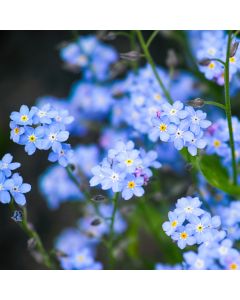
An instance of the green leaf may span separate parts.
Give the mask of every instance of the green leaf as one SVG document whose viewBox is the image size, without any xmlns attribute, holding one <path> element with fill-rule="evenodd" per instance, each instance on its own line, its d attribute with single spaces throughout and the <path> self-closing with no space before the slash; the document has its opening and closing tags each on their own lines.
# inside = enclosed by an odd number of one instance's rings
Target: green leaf
<svg viewBox="0 0 240 300">
<path fill-rule="evenodd" d="M 223 191 L 231 195 L 236 196 L 240 196 L 240 186 L 236 186 L 230 181 L 229 176 L 227 171 L 221 164 L 220 160 L 218 156 L 214 155 L 191 156 L 188 152 L 186 148 L 185 148 L 181 150 L 181 153 L 185 160 L 192 164 L 192 165 L 196 170 L 200 171 L 210 185 Z"/>
<path fill-rule="evenodd" d="M 211 156 L 203 155 L 198 161 L 198 163 L 199 169 L 208 182 L 213 186 L 231 195 L 238 196 L 240 196 L 240 187 L 233 184 L 230 180 L 226 169 L 221 165 L 220 160 L 216 155 Z"/>
</svg>

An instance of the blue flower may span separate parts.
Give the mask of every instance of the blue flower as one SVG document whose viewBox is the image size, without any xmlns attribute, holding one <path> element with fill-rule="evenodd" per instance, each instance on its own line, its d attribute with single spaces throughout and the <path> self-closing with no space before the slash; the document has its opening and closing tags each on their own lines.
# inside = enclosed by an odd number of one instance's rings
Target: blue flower
<svg viewBox="0 0 240 300">
<path fill-rule="evenodd" d="M 32 125 L 33 123 L 33 117 L 37 110 L 37 108 L 36 107 L 32 107 L 29 111 L 29 109 L 26 105 L 22 105 L 19 112 L 12 112 L 10 116 L 11 120 L 15 122 L 18 125 Z"/>
<path fill-rule="evenodd" d="M 13 157 L 12 155 L 8 153 L 3 156 L 2 160 L 0 160 L 0 170 L 4 175 L 6 177 L 10 177 L 12 173 L 12 171 L 20 167 L 22 165 L 19 163 L 12 163 Z"/>
<path fill-rule="evenodd" d="M 185 146 L 187 147 L 188 151 L 192 156 L 196 156 L 197 154 L 197 149 L 204 149 L 206 147 L 207 143 L 207 142 L 206 138 L 203 137 L 203 133 L 201 133 L 197 136 L 190 132 L 189 134 L 185 136 Z"/>
<path fill-rule="evenodd" d="M 71 150 L 71 146 L 68 144 L 61 144 L 61 147 L 58 147 L 51 152 L 48 157 L 48 160 L 52 162 L 54 162 L 58 161 L 61 166 L 66 167 L 70 163 L 72 159 L 74 154 L 72 148 Z"/>
<path fill-rule="evenodd" d="M 95 262 L 93 255 L 93 252 L 88 248 L 84 248 L 70 254 L 65 257 L 60 257 L 60 263 L 63 269 L 68 270 L 98 270 L 102 269 L 102 264 L 99 262 Z"/>
<path fill-rule="evenodd" d="M 192 229 L 193 230 L 196 241 L 199 244 L 208 241 L 211 239 L 211 235 L 215 235 L 215 231 L 214 229 L 220 226 L 221 222 L 219 217 L 215 216 L 211 218 L 210 214 L 206 213 L 200 218 L 196 216 L 192 215 L 188 218 L 190 223 L 186 226 Z"/>
<path fill-rule="evenodd" d="M 143 196 L 144 192 L 144 190 L 142 187 L 144 181 L 142 177 L 137 177 L 129 175 L 126 179 L 124 183 L 123 191 L 122 192 L 122 198 L 123 196 L 124 200 L 128 200 L 134 196 L 140 197 Z"/>
<path fill-rule="evenodd" d="M 11 120 L 10 125 L 11 130 L 10 137 L 15 143 L 19 143 L 19 140 L 21 136 L 24 132 L 24 127 L 22 127 L 18 125 L 13 121 L 12 122 Z"/>
<path fill-rule="evenodd" d="M 183 215 L 188 221 L 189 219 L 189 217 L 193 215 L 195 216 L 199 216 L 203 214 L 204 212 L 200 207 L 202 203 L 201 202 L 197 197 L 193 198 L 191 197 L 183 197 L 177 200 L 176 209 L 173 211 L 178 215 Z"/>
<path fill-rule="evenodd" d="M 80 37 L 73 43 L 68 44 L 67 46 L 61 49 L 60 55 L 63 60 L 69 65 L 73 67 L 81 68 L 81 70 L 85 79 L 91 80 L 95 79 L 99 81 L 107 80 L 109 77 L 109 69 L 111 64 L 117 61 L 118 56 L 116 50 L 110 46 L 105 44 L 98 40 L 95 36 L 90 35 Z"/>
<path fill-rule="evenodd" d="M 201 129 L 205 129 L 209 127 L 211 124 L 212 123 L 208 120 L 206 120 L 206 118 L 207 114 L 200 110 L 195 111 L 192 107 L 188 106 L 186 106 L 185 110 L 189 113 L 190 129 L 195 135 L 201 134 L 200 133 Z"/>
<path fill-rule="evenodd" d="M 174 134 L 175 129 L 175 125 L 171 124 L 169 118 L 166 116 L 164 116 L 160 118 L 153 118 L 152 122 L 154 127 L 152 129 L 150 135 L 152 140 L 155 141 L 156 141 L 158 137 L 159 137 L 161 141 L 167 142 L 170 138 L 170 135 Z"/>
<path fill-rule="evenodd" d="M 101 181 L 102 189 L 105 190 L 112 189 L 114 193 L 119 192 L 123 189 L 124 179 L 126 175 L 126 173 L 121 169 L 117 166 L 112 166 L 111 168 L 106 167 L 102 169 L 102 173 L 104 177 Z"/>
<path fill-rule="evenodd" d="M 128 173 L 133 172 L 136 168 L 137 166 L 142 164 L 142 162 L 139 156 L 140 152 L 138 150 L 134 149 L 133 150 L 127 151 L 122 152 L 117 155 L 117 157 L 116 157 L 119 162 L 118 165 L 120 168 L 125 169 Z"/>
<path fill-rule="evenodd" d="M 6 203 L 10 203 L 11 199 L 10 194 L 8 190 L 8 187 L 7 189 L 5 185 L 6 179 L 6 178 L 2 172 L 0 172 L 0 202 L 4 204 Z"/>
<path fill-rule="evenodd" d="M 49 208 L 52 209 L 57 209 L 62 203 L 70 201 L 82 201 L 84 198 L 82 193 L 79 187 L 77 187 L 75 183 L 70 179 L 65 169 L 58 165 L 53 166 L 48 168 L 43 175 L 40 176 L 39 183 L 39 189 L 41 193 L 46 201 Z"/>
<path fill-rule="evenodd" d="M 42 107 L 38 108 L 37 109 L 33 118 L 33 123 L 36 124 L 50 124 L 52 123 L 52 119 L 56 117 L 57 115 L 57 111 L 53 109 L 51 105 L 49 103 L 47 104 L 42 105 Z"/>
<path fill-rule="evenodd" d="M 69 132 L 64 130 L 61 130 L 61 128 L 59 125 L 55 124 L 45 127 L 45 138 L 44 138 L 42 143 L 43 147 L 43 149 L 47 150 L 51 148 L 54 150 L 52 151 L 58 151 L 60 148 L 61 150 L 61 143 L 66 141 L 67 140 L 69 136 Z"/>
<path fill-rule="evenodd" d="M 181 119 L 182 120 L 188 116 L 188 113 L 185 109 L 184 111 L 184 106 L 182 102 L 178 101 L 177 101 L 172 104 L 174 105 L 171 105 L 168 103 L 163 104 L 162 107 L 163 111 L 162 115 L 167 115 L 170 121 L 176 124 L 179 124 Z"/>
<path fill-rule="evenodd" d="M 183 226 L 179 226 L 176 231 L 171 236 L 174 241 L 177 241 L 178 246 L 180 249 L 184 249 L 187 245 L 191 246 L 195 244 L 196 242 L 196 240 L 194 236 L 193 235 L 193 230 L 190 228 L 185 227 Z"/>
<path fill-rule="evenodd" d="M 183 254 L 186 264 L 187 262 L 188 269 L 193 270 L 205 270 L 209 268 L 213 263 L 213 259 L 210 257 L 202 253 L 196 254 L 195 252 L 191 251 L 184 253 L 184 256 Z"/>
<path fill-rule="evenodd" d="M 175 232 L 179 225 L 180 226 L 181 226 L 185 220 L 185 219 L 184 215 L 180 215 L 180 216 L 175 213 L 170 211 L 168 214 L 169 221 L 163 223 L 162 227 L 164 231 L 165 231 L 168 236 L 170 236 Z"/>
<path fill-rule="evenodd" d="M 184 147 L 186 138 L 187 139 L 191 139 L 192 135 L 192 133 L 188 130 L 189 126 L 189 121 L 187 120 L 182 120 L 179 125 L 179 126 L 174 125 L 174 128 L 172 132 L 171 139 L 174 143 L 174 145 L 177 150 L 181 150 Z"/>
<path fill-rule="evenodd" d="M 43 126 L 40 126 L 34 129 L 34 128 L 27 126 L 26 125 L 24 134 L 21 137 L 19 143 L 23 145 L 25 145 L 25 150 L 28 154 L 29 155 L 33 155 L 31 154 L 35 153 L 36 149 L 40 149 L 40 150 L 44 148 L 44 140 L 45 130 Z"/>
<path fill-rule="evenodd" d="M 29 192 L 31 189 L 31 185 L 26 183 L 23 183 L 23 179 L 18 173 L 14 173 L 16 174 L 13 174 L 12 178 L 6 180 L 4 185 L 6 189 L 8 189 L 14 199 L 16 203 L 22 206 L 26 204 L 26 199 L 24 194 Z"/>
</svg>

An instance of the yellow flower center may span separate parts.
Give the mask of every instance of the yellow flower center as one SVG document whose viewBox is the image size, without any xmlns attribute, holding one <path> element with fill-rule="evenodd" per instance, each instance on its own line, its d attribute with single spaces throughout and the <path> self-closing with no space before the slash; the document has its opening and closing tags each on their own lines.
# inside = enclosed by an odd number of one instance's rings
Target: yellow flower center
<svg viewBox="0 0 240 300">
<path fill-rule="evenodd" d="M 30 142 L 35 142 L 36 140 L 36 136 L 32 134 L 32 136 L 31 134 L 28 138 Z"/>
<path fill-rule="evenodd" d="M 159 94 L 155 94 L 154 97 L 154 99 L 158 101 L 161 100 L 161 95 Z"/>
<path fill-rule="evenodd" d="M 180 238 L 185 240 L 186 238 L 187 240 L 188 234 L 186 232 L 182 232 L 180 235 Z"/>
<path fill-rule="evenodd" d="M 221 144 L 222 143 L 218 140 L 214 140 L 213 144 L 214 146 L 214 147 L 218 148 Z"/>
<path fill-rule="evenodd" d="M 236 61 L 235 57 L 230 57 L 229 61 L 231 62 L 229 63 L 235 63 Z"/>
<path fill-rule="evenodd" d="M 233 270 L 237 270 L 238 269 L 238 265 L 235 263 L 233 263 L 229 265 L 229 269 Z"/>
<path fill-rule="evenodd" d="M 21 117 L 21 121 L 25 122 L 28 121 L 28 116 L 26 115 L 22 115 Z"/>
<path fill-rule="evenodd" d="M 214 69 L 215 68 L 215 64 L 216 63 L 212 62 L 208 65 L 209 69 Z"/>
<path fill-rule="evenodd" d="M 175 219 L 173 222 L 172 220 L 171 226 L 175 228 L 177 225 L 178 223 Z"/>
<path fill-rule="evenodd" d="M 79 255 L 77 258 L 77 261 L 81 263 L 82 262 L 83 262 L 85 258 L 84 257 L 83 255 Z"/>
<path fill-rule="evenodd" d="M 162 131 L 166 131 L 167 129 L 167 125 L 163 123 L 161 125 L 160 123 L 159 130 Z"/>
<path fill-rule="evenodd" d="M 135 186 L 135 182 L 133 181 L 129 181 L 128 184 L 128 188 L 133 189 Z"/>
<path fill-rule="evenodd" d="M 131 159 L 127 159 L 126 161 L 125 159 L 125 163 L 127 166 L 131 166 L 133 164 L 133 160 Z"/>
<path fill-rule="evenodd" d="M 15 134 L 19 134 L 20 130 L 20 128 L 16 127 L 14 130 L 14 132 Z"/>
</svg>

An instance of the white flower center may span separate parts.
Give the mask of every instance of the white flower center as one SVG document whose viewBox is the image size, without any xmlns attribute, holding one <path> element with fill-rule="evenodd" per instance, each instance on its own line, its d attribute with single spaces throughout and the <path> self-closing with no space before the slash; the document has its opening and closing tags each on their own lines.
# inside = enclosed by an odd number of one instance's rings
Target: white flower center
<svg viewBox="0 0 240 300">
<path fill-rule="evenodd" d="M 119 175 L 116 173 L 112 173 L 111 177 L 109 178 L 113 179 L 111 180 L 115 182 L 119 180 Z"/>
<path fill-rule="evenodd" d="M 176 115 L 177 111 L 176 109 L 171 109 L 169 113 L 171 114 L 169 115 Z"/>
<path fill-rule="evenodd" d="M 52 141 L 56 141 L 57 139 L 57 135 L 54 133 L 50 133 L 49 136 L 49 140 Z"/>
<path fill-rule="evenodd" d="M 194 115 L 191 119 L 193 120 L 191 121 L 195 124 L 198 124 L 200 120 L 197 116 L 198 115 Z"/>
<path fill-rule="evenodd" d="M 41 109 L 38 113 L 38 115 L 40 118 L 45 117 L 47 113 L 45 112 L 47 111 L 43 111 Z"/>
<path fill-rule="evenodd" d="M 177 138 L 181 138 L 183 134 L 183 131 L 178 129 L 176 132 L 175 137 Z"/>
<path fill-rule="evenodd" d="M 193 209 L 193 207 L 189 206 L 188 206 L 184 208 L 184 211 L 187 213 L 192 213 Z"/>
</svg>

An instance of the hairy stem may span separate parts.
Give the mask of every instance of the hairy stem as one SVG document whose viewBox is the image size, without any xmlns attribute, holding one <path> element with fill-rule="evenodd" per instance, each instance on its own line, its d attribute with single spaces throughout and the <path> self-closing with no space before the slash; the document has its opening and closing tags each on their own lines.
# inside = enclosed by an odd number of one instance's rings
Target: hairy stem
<svg viewBox="0 0 240 300">
<path fill-rule="evenodd" d="M 22 220 L 21 222 L 17 222 L 21 229 L 26 233 L 29 238 L 34 240 L 35 246 L 35 247 L 42 257 L 42 263 L 49 269 L 56 269 L 56 267 L 55 265 L 50 258 L 49 254 L 48 253 L 44 247 L 42 242 L 41 239 L 38 234 L 34 229 L 28 222 L 27 217 L 27 212 L 26 207 L 23 207 L 22 212 Z M 15 210 L 14 199 L 12 199 L 10 205 L 12 212 Z"/>
<path fill-rule="evenodd" d="M 232 36 L 231 32 L 229 32 L 228 37 L 227 50 L 226 55 L 226 59 L 224 71 L 224 81 L 225 101 L 225 106 L 226 116 L 228 124 L 229 134 L 231 152 L 232 160 L 232 172 L 233 182 L 236 186 L 237 182 L 237 167 L 235 153 L 235 147 L 233 135 L 232 120 L 231 105 L 230 96 L 229 75 L 229 66 L 230 50 L 232 38 Z"/>
<path fill-rule="evenodd" d="M 149 63 L 156 78 L 161 88 L 169 103 L 173 103 L 173 101 L 170 94 L 164 85 L 157 71 L 155 64 L 151 55 L 149 51 L 146 43 L 140 30 L 135 31 L 137 32 L 138 39 L 143 51 L 146 58 Z"/>
<path fill-rule="evenodd" d="M 118 201 L 119 193 L 115 193 L 114 197 L 113 198 L 113 210 L 111 218 L 110 229 L 109 249 L 110 258 L 109 263 L 109 265 L 110 269 L 114 269 L 115 261 L 114 255 L 113 253 L 114 235 L 114 228 L 115 218 L 117 210 L 117 205 Z"/>
</svg>

